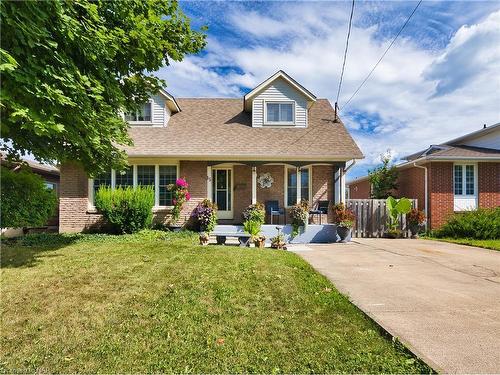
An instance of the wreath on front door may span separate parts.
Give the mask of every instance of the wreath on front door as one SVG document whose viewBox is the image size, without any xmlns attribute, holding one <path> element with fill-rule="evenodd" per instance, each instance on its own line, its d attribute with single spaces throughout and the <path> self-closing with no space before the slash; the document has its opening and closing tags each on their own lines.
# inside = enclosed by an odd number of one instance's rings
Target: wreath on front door
<svg viewBox="0 0 500 375">
<path fill-rule="evenodd" d="M 270 173 L 262 173 L 258 178 L 258 182 L 260 187 L 263 188 L 270 188 L 274 182 L 274 180 Z"/>
</svg>

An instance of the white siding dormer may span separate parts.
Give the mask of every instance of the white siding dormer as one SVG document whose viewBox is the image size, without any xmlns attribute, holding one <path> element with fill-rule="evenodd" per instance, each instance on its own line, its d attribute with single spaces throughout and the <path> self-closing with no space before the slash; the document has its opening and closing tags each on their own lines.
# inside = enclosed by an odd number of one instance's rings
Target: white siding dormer
<svg viewBox="0 0 500 375">
<path fill-rule="evenodd" d="M 265 88 L 253 99 L 252 108 L 252 123 L 254 127 L 271 126 L 282 126 L 307 127 L 307 101 L 306 97 L 282 79 L 277 79 Z M 284 121 L 281 123 L 273 121 L 268 121 L 267 104 L 281 104 L 292 104 L 293 108 L 293 114 L 292 121 Z"/>
<path fill-rule="evenodd" d="M 145 120 L 143 115 L 142 117 L 133 115 L 124 117 L 131 126 L 142 126 L 165 127 L 167 126 L 173 111 L 177 112 L 181 111 L 174 99 L 169 95 L 160 93 L 160 94 L 152 96 L 146 104 L 148 108 L 141 111 L 147 113 L 149 120 Z M 130 117 L 135 117 L 137 120 L 131 120 Z"/>
</svg>

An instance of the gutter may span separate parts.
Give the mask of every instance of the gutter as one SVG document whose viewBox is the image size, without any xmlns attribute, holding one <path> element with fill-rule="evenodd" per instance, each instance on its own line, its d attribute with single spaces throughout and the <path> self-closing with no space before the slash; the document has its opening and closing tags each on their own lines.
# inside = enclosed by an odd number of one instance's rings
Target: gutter
<svg viewBox="0 0 500 375">
<path fill-rule="evenodd" d="M 428 214 L 428 168 L 424 166 L 417 165 L 416 161 L 415 163 L 414 161 L 413 166 L 417 168 L 424 169 L 424 201 L 425 205 L 424 212 L 426 219 L 425 226 L 426 232 L 428 228 L 428 219 L 429 221 Z"/>
</svg>

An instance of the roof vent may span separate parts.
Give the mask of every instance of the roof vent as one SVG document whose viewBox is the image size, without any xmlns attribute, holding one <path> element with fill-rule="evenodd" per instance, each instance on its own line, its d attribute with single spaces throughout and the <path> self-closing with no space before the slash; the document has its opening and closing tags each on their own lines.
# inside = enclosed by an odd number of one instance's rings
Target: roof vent
<svg viewBox="0 0 500 375">
<path fill-rule="evenodd" d="M 487 129 L 485 128 L 487 127 L 485 123 L 483 126 L 483 129 Z"/>
</svg>

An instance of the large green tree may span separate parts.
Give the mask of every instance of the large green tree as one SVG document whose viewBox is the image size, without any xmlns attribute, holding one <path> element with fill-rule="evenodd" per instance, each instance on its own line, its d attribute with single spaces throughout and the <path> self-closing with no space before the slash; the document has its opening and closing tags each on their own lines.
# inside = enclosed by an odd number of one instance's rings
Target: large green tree
<svg viewBox="0 0 500 375">
<path fill-rule="evenodd" d="M 381 155 L 381 160 L 382 164 L 373 170 L 369 170 L 369 180 L 371 184 L 371 197 L 375 199 L 385 199 L 393 195 L 398 188 L 397 179 L 398 181 L 398 170 L 394 165 L 390 165 L 391 158 L 389 153 L 384 154 L 386 155 Z"/>
<path fill-rule="evenodd" d="M 1 27 L 1 136 L 4 143 L 3 147 L 10 156 L 30 151 L 39 161 L 79 160 L 89 173 L 96 173 L 108 167 L 118 168 L 124 164 L 125 154 L 116 146 L 130 144 L 126 124 L 119 115 L 122 111 L 135 109 L 164 83 L 151 73 L 173 61 L 181 61 L 186 54 L 199 52 L 205 45 L 205 33 L 191 29 L 189 20 L 183 13 L 176 1 L 164 0 L 91 1 L 85 0 L 73 0 L 53 1 L 0 1 Z"/>
</svg>

